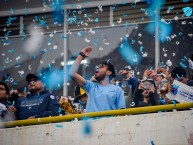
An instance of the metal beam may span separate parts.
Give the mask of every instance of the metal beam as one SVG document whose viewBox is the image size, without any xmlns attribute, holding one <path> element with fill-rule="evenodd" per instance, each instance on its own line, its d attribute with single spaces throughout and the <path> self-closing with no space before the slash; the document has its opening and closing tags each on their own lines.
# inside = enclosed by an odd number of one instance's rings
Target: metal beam
<svg viewBox="0 0 193 145">
<path fill-rule="evenodd" d="M 85 8 L 98 7 L 99 5 L 106 6 L 117 4 L 122 4 L 123 2 L 123 1 L 117 0 L 96 0 L 96 1 L 80 3 L 75 3 L 73 6 L 73 8 L 71 4 L 65 5 L 64 4 L 63 9 L 77 9 L 78 6 L 81 6 L 81 8 Z M 55 10 L 48 7 L 39 7 L 37 8 L 28 8 L 28 14 L 32 14 L 41 13 L 51 12 Z M 9 11 L 11 10 L 4 11 L 0 11 L 0 17 L 7 16 L 20 15 L 24 15 L 24 9 L 16 9 L 14 13 L 13 14 Z M 146 1 L 144 0 L 124 0 L 124 2 L 124 3 L 128 3 Z"/>
</svg>

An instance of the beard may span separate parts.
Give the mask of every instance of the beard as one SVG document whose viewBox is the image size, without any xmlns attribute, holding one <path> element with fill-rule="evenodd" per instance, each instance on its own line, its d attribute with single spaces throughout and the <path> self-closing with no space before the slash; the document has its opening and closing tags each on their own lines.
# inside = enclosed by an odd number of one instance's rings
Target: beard
<svg viewBox="0 0 193 145">
<path fill-rule="evenodd" d="M 106 75 L 100 75 L 102 76 L 98 76 L 96 77 L 95 75 L 95 79 L 99 82 L 103 80 L 104 80 L 105 76 Z"/>
</svg>

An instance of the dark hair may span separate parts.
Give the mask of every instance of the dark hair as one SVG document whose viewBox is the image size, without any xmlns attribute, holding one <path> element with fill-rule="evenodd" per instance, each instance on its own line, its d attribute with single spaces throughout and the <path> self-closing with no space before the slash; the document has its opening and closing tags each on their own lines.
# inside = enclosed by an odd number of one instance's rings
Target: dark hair
<svg viewBox="0 0 193 145">
<path fill-rule="evenodd" d="M 107 70 L 111 71 L 112 73 L 110 76 L 110 80 L 115 77 L 115 70 L 113 64 L 109 62 L 109 60 L 105 61 L 101 61 L 100 64 L 103 64 L 108 66 Z"/>
<path fill-rule="evenodd" d="M 0 85 L 3 85 L 5 87 L 6 93 L 7 94 L 9 95 L 10 93 L 8 85 L 4 82 L 0 81 Z"/>
<path fill-rule="evenodd" d="M 193 55 L 192 53 L 190 57 L 191 61 L 193 61 Z"/>
<path fill-rule="evenodd" d="M 171 77 L 175 79 L 177 78 L 178 80 L 180 76 L 180 78 L 186 77 L 186 70 L 184 68 L 180 67 L 175 67 L 171 72 Z"/>
</svg>

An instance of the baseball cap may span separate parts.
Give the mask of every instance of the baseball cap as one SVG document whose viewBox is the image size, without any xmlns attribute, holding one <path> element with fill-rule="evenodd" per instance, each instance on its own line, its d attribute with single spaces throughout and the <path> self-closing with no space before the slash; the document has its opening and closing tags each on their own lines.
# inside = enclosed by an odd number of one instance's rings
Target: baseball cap
<svg viewBox="0 0 193 145">
<path fill-rule="evenodd" d="M 99 63 L 107 66 L 108 66 L 108 70 L 112 72 L 111 76 L 112 76 L 113 79 L 115 76 L 115 70 L 113 64 L 108 61 L 102 61 Z"/>
<path fill-rule="evenodd" d="M 39 80 L 41 79 L 37 76 L 33 74 L 29 74 L 26 76 L 26 80 L 28 83 L 34 80 Z"/>
</svg>

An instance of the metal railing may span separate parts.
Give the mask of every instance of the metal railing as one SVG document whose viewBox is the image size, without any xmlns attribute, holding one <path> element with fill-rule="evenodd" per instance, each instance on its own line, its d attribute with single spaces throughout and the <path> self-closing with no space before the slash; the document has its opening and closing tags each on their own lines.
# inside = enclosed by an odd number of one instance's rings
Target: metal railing
<svg viewBox="0 0 193 145">
<path fill-rule="evenodd" d="M 186 103 L 175 104 L 165 105 L 153 106 L 147 107 L 131 108 L 118 110 L 114 110 L 99 112 L 95 112 L 79 114 L 67 115 L 63 116 L 47 117 L 43 118 L 39 118 L 24 120 L 12 121 L 8 122 L 4 122 L 2 123 L 2 127 L 6 128 L 20 126 L 38 125 L 41 124 L 52 123 L 68 121 L 71 121 L 77 118 L 77 119 L 81 119 L 95 117 L 113 116 L 120 115 L 126 115 L 130 114 L 134 115 L 135 114 L 150 113 L 154 113 L 160 111 L 170 111 L 174 109 L 179 110 L 193 108 L 193 103 L 191 102 Z"/>
</svg>

